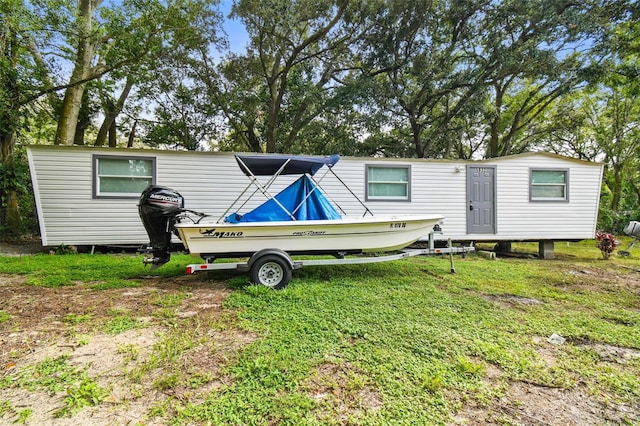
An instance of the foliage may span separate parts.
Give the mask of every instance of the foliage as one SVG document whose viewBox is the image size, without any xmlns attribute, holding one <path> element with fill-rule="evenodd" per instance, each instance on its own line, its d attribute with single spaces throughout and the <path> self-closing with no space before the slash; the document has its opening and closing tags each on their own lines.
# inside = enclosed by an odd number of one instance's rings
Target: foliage
<svg viewBox="0 0 640 426">
<path fill-rule="evenodd" d="M 612 234 L 597 230 L 595 236 L 597 243 L 598 248 L 601 252 L 604 259 L 609 259 L 614 250 L 620 245 L 620 241 Z"/>
<path fill-rule="evenodd" d="M 118 315 L 107 321 L 103 324 L 101 328 L 104 333 L 114 335 L 122 333 L 130 330 L 144 327 L 144 325 L 139 319 L 131 317 L 132 316 L 126 314 L 124 315 Z"/>
<path fill-rule="evenodd" d="M 340 79 L 344 77 L 349 55 L 348 44 L 356 39 L 362 27 L 343 19 L 352 7 L 349 1 L 340 2 L 299 0 L 294 2 L 278 0 L 264 1 L 243 0 L 233 4 L 231 17 L 240 20 L 245 26 L 250 40 L 245 53 L 227 55 L 216 68 L 205 61 L 200 62 L 198 77 L 203 83 L 212 104 L 216 105 L 227 122 L 231 146 L 237 149 L 258 152 L 297 152 L 296 140 L 302 140 L 304 145 L 311 142 L 305 135 L 307 126 L 325 121 L 325 114 L 331 115 L 347 97 L 341 90 Z"/>
<path fill-rule="evenodd" d="M 67 396 L 63 399 L 64 407 L 59 410 L 55 413 L 56 417 L 72 416 L 84 407 L 95 406 L 99 404 L 109 395 L 109 391 L 99 386 L 96 381 L 87 376 L 86 373 L 82 375 L 80 382 L 67 388 L 66 390 Z"/>
<path fill-rule="evenodd" d="M 109 391 L 99 386 L 95 380 L 89 377 L 85 371 L 75 368 L 68 363 L 69 358 L 66 354 L 55 358 L 48 358 L 34 365 L 23 368 L 12 380 L 10 386 L 26 389 L 32 391 L 44 389 L 51 394 L 65 390 L 67 396 L 63 399 L 63 407 L 55 413 L 56 417 L 71 416 L 84 407 L 97 405 L 108 396 Z M 14 411 L 18 423 L 25 423 L 33 413 L 31 407 L 18 411 L 9 406 L 7 411 Z"/>
<path fill-rule="evenodd" d="M 0 163 L 0 241 L 12 241 L 17 239 L 22 236 L 38 235 L 37 217 L 36 214 L 35 203 L 26 155 L 26 150 L 19 148 L 14 154 L 13 161 L 9 162 Z M 7 196 L 10 191 L 16 191 L 20 208 L 21 221 L 19 227 L 10 226 L 6 219 L 7 209 Z"/>
<path fill-rule="evenodd" d="M 69 355 L 62 355 L 54 358 L 49 357 L 34 365 L 28 366 L 19 372 L 18 376 L 14 377 L 10 384 L 11 387 L 18 387 L 30 390 L 34 390 L 43 389 L 50 393 L 54 393 L 59 391 L 63 391 L 66 387 L 80 379 L 82 372 L 68 364 Z"/>
<path fill-rule="evenodd" d="M 75 254 L 77 253 L 77 248 L 74 246 L 70 246 L 63 243 L 52 248 L 52 252 L 58 255 L 62 255 Z"/>
</svg>

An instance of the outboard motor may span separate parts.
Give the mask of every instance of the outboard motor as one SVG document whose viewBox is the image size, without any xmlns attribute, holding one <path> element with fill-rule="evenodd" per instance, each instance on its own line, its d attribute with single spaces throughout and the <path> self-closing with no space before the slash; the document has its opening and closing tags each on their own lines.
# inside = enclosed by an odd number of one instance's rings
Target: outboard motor
<svg viewBox="0 0 640 426">
<path fill-rule="evenodd" d="M 152 253 L 153 257 L 144 259 L 144 264 L 151 263 L 154 269 L 166 263 L 170 260 L 170 254 L 172 234 L 175 230 L 176 216 L 183 211 L 184 203 L 183 197 L 176 191 L 170 188 L 154 185 L 150 185 L 142 192 L 138 206 L 139 214 L 150 240 L 150 246 L 146 250 Z"/>
</svg>

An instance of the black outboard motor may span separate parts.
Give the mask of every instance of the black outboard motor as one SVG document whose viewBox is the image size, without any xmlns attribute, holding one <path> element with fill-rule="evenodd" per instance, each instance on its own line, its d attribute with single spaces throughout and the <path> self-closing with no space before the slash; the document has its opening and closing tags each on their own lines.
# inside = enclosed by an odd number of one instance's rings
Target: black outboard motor
<svg viewBox="0 0 640 426">
<path fill-rule="evenodd" d="M 150 240 L 150 246 L 146 250 L 152 253 L 154 257 L 144 259 L 144 264 L 151 263 L 154 269 L 166 263 L 170 260 L 171 239 L 172 235 L 175 230 L 176 216 L 183 211 L 184 203 L 183 197 L 176 191 L 170 188 L 154 185 L 150 185 L 142 192 L 138 206 L 139 214 Z"/>
</svg>

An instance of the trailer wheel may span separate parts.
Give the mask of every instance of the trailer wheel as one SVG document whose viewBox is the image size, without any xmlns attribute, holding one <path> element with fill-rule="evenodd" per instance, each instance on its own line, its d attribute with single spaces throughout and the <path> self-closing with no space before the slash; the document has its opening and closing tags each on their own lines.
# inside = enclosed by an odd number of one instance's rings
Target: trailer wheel
<svg viewBox="0 0 640 426">
<path fill-rule="evenodd" d="M 265 255 L 255 260 L 252 265 L 250 271 L 250 277 L 252 282 L 266 286 L 273 289 L 281 289 L 287 286 L 291 278 L 292 272 L 291 267 L 287 261 L 280 256 L 271 254 L 273 255 Z"/>
</svg>

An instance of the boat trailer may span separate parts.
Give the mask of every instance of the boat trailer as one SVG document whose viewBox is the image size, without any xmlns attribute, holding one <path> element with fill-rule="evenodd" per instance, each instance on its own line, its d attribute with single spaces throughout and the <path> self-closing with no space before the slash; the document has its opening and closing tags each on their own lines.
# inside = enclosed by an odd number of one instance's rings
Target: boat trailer
<svg viewBox="0 0 640 426">
<path fill-rule="evenodd" d="M 476 250 L 472 245 L 468 246 L 454 247 L 450 238 L 446 247 L 435 247 L 434 234 L 441 234 L 442 230 L 438 226 L 428 235 L 428 248 L 406 248 L 392 254 L 376 255 L 359 255 L 352 257 L 347 257 L 338 253 L 335 258 L 318 259 L 314 258 L 304 259 L 292 259 L 290 255 L 284 251 L 276 248 L 261 250 L 255 253 L 245 262 L 231 262 L 213 263 L 214 258 L 207 258 L 205 263 L 186 265 L 186 274 L 193 274 L 202 271 L 227 270 L 236 270 L 249 273 L 251 282 L 275 289 L 281 289 L 287 286 L 291 278 L 292 271 L 307 266 L 320 266 L 375 263 L 399 260 L 422 255 L 441 255 L 448 254 L 450 262 L 450 272 L 455 273 L 453 254 L 465 255 Z"/>
</svg>

